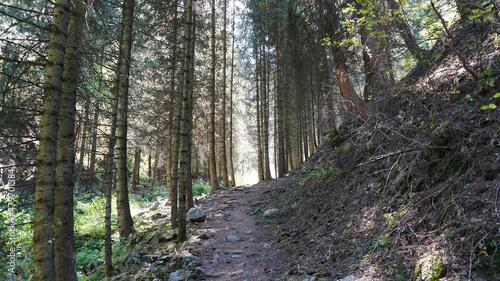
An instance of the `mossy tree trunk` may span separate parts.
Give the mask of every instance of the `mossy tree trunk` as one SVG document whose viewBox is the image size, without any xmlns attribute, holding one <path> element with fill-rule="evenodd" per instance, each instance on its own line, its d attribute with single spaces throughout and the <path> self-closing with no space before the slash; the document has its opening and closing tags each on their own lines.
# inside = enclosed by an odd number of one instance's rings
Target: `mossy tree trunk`
<svg viewBox="0 0 500 281">
<path fill-rule="evenodd" d="M 131 52 L 133 40 L 132 32 L 133 26 L 133 17 L 135 4 L 135 0 L 123 0 L 122 24 L 121 28 L 122 36 L 122 45 L 121 43 L 122 59 L 120 73 L 119 98 L 117 120 L 116 141 L 117 161 L 117 181 L 116 185 L 117 207 L 117 215 L 120 237 L 128 237 L 132 231 L 133 222 L 130 211 L 128 188 L 127 150 L 127 135 L 128 121 L 127 123 L 128 110 L 129 76 L 131 61 Z"/>
<path fill-rule="evenodd" d="M 70 0 L 56 0 L 53 13 L 46 70 L 39 138 L 39 146 L 37 160 L 35 195 L 34 226 L 33 243 L 33 259 L 34 265 L 33 280 L 48 281 L 55 280 L 56 276 L 54 253 L 54 203 L 58 126 L 58 117 L 63 75 L 63 71 L 69 16 Z"/>
<path fill-rule="evenodd" d="M 75 123 L 77 86 L 80 67 L 81 55 L 81 45 L 83 33 L 83 28 L 84 16 L 86 5 L 82 0 L 72 0 L 70 6 L 70 17 L 68 25 L 68 34 L 64 64 L 61 101 L 60 105 L 58 126 L 57 163 L 55 178 L 54 234 L 55 260 L 56 280 L 63 280 L 74 281 L 78 280 L 76 269 L 76 261 L 73 208 L 74 204 L 74 192 L 75 184 L 74 180 L 75 144 Z"/>
</svg>

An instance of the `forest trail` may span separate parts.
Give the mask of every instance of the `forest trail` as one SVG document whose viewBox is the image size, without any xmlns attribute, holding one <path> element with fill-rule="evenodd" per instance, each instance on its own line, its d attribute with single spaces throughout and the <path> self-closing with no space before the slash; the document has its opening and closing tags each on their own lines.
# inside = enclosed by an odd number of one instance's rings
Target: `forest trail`
<svg viewBox="0 0 500 281">
<path fill-rule="evenodd" d="M 262 211 L 266 211 L 267 198 L 272 195 L 272 191 L 290 184 L 294 181 L 286 177 L 269 181 L 263 181 L 254 185 L 218 190 L 200 200 L 198 207 L 207 211 L 206 222 L 196 224 L 195 228 L 200 235 L 206 234 L 209 238 L 193 245 L 195 253 L 202 259 L 202 265 L 211 280 L 275 280 L 281 276 L 286 269 L 283 255 L 278 246 L 274 241 L 275 224 L 262 222 Z"/>
</svg>

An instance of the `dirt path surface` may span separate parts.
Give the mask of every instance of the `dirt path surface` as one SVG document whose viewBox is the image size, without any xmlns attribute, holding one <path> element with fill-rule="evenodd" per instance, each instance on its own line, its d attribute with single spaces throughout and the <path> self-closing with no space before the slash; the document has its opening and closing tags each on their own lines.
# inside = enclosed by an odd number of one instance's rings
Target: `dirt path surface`
<svg viewBox="0 0 500 281">
<path fill-rule="evenodd" d="M 266 205 L 266 198 L 273 195 L 272 191 L 291 184 L 292 180 L 285 178 L 269 181 L 265 181 L 252 186 L 227 189 L 214 192 L 200 201 L 198 206 L 207 211 L 206 222 L 195 225 L 196 230 L 201 234 L 205 233 L 209 238 L 202 241 L 194 247 L 202 261 L 203 266 L 206 270 L 210 280 L 246 280 L 250 281 L 267 280 L 275 280 L 281 276 L 285 270 L 282 253 L 278 247 L 273 241 L 276 225 L 272 223 L 259 223 L 262 218 L 262 211 L 269 209 Z"/>
</svg>

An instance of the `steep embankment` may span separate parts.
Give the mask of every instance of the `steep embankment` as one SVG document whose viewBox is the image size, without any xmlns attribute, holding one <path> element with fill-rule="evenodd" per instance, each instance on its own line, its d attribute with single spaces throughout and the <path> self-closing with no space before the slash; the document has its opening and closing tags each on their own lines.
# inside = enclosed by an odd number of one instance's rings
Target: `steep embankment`
<svg viewBox="0 0 500 281">
<path fill-rule="evenodd" d="M 290 176 L 298 182 L 278 193 L 272 203 L 283 212 L 276 235 L 289 256 L 297 258 L 288 260 L 289 276 L 322 276 L 329 280 L 345 279 L 366 280 L 500 280 L 500 216 L 497 206 L 500 184 L 500 140 L 500 111 L 495 107 L 500 105 L 498 34 L 489 23 L 472 25 L 453 32 L 460 39 L 455 50 L 448 44 L 437 45 L 393 93 L 384 103 L 391 106 L 379 109 L 372 122 L 359 126 L 344 126 L 340 134 L 324 143 L 300 170 L 291 171 Z M 481 81 L 473 80 L 457 58 L 458 54 L 466 58 L 470 68 L 481 76 Z"/>
</svg>

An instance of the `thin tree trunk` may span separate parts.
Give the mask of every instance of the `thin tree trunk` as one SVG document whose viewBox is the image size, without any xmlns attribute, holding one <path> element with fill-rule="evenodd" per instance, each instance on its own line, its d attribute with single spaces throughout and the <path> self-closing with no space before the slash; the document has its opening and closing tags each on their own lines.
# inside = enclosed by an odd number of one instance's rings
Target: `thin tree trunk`
<svg viewBox="0 0 500 281">
<path fill-rule="evenodd" d="M 99 107 L 99 103 L 97 100 L 93 119 L 92 131 L 91 150 L 89 163 L 88 174 L 88 184 L 91 188 L 95 183 L 95 164 L 96 160 L 97 140 L 97 133 L 98 125 L 99 111 L 100 111 Z"/>
<path fill-rule="evenodd" d="M 57 147 L 59 102 L 60 103 L 64 61 L 69 17 L 69 0 L 56 0 L 53 15 L 53 22 L 51 26 L 51 30 L 45 77 L 44 93 L 40 126 L 38 156 L 36 175 L 34 221 L 33 248 L 33 260 L 34 264 L 33 279 L 39 281 L 51 281 L 56 279 L 53 238 L 54 232 L 54 193 Z"/>
<path fill-rule="evenodd" d="M 193 126 L 192 121 L 194 102 L 194 96 L 193 98 L 194 90 L 194 82 L 195 84 L 194 76 L 195 66 L 194 62 L 195 54 L 196 30 L 196 15 L 191 10 L 192 33 L 190 36 L 190 56 L 189 63 L 190 61 L 189 80 L 188 86 L 189 96 L 189 103 L 188 116 L 189 120 L 188 125 L 188 130 L 187 165 L 187 173 L 188 171 L 186 186 L 186 211 L 190 210 L 194 205 L 192 185 L 192 150 L 193 146 L 192 137 L 192 128 Z"/>
<path fill-rule="evenodd" d="M 209 155 L 210 179 L 212 192 L 220 188 L 219 187 L 216 171 L 215 144 L 215 69 L 216 65 L 215 42 L 216 39 L 215 34 L 215 27 L 216 23 L 215 18 L 215 0 L 212 0 L 211 28 L 211 55 L 212 59 L 211 62 L 210 85 L 210 119 L 209 140 L 209 144 L 210 148 Z"/>
<path fill-rule="evenodd" d="M 64 64 L 63 78 L 62 82 L 60 107 L 58 124 L 57 163 L 55 178 L 54 232 L 55 263 L 56 277 L 57 280 L 63 280 L 74 281 L 78 280 L 76 269 L 76 260 L 73 211 L 74 203 L 73 197 L 75 184 L 74 180 L 75 146 L 74 140 L 75 132 L 76 94 L 81 56 L 80 44 L 82 41 L 82 30 L 84 18 L 84 11 L 86 7 L 82 0 L 72 0 L 70 8 L 70 17 L 68 25 L 68 34 Z"/>
<path fill-rule="evenodd" d="M 177 184 L 178 174 L 177 170 L 178 152 L 176 155 L 177 159 L 174 166 L 174 155 L 175 141 L 178 125 L 177 113 L 174 116 L 174 112 L 178 112 L 177 107 L 170 109 L 169 118 L 169 130 L 173 138 L 168 139 L 167 156 L 167 183 L 168 199 L 171 203 L 171 222 L 174 227 L 177 219 Z M 171 61 L 171 73 L 169 87 L 170 93 L 172 96 L 172 100 L 178 101 L 179 100 L 175 85 L 177 73 L 177 62 L 176 58 L 177 50 L 178 24 L 178 1 L 174 2 L 173 35 L 174 41 L 172 45 L 172 52 L 174 56 Z M 175 174 L 175 184 L 174 181 L 174 172 Z M 175 191 L 174 188 L 174 183 L 175 185 Z"/>
<path fill-rule="evenodd" d="M 387 0 L 389 9 L 392 11 L 394 19 L 395 26 L 396 26 L 408 49 L 411 53 L 416 59 L 421 60 L 424 50 L 419 47 L 416 38 L 412 35 L 411 29 L 403 15 L 403 11 L 399 3 L 395 0 Z"/>
<path fill-rule="evenodd" d="M 278 155 L 278 166 L 278 177 L 283 177 L 286 171 L 285 152 L 284 124 L 283 103 L 283 87 L 282 70 L 283 64 L 282 51 L 280 41 L 278 41 L 277 54 L 277 77 L 278 81 L 277 94 L 277 104 L 276 108 L 277 122 L 276 128 L 277 128 Z"/>
<path fill-rule="evenodd" d="M 257 151 L 258 157 L 258 176 L 259 182 L 264 180 L 264 172 L 262 152 L 262 148 L 261 127 L 261 116 L 260 111 L 261 113 L 260 98 L 260 86 L 259 82 L 260 72 L 260 66 L 261 62 L 259 56 L 260 49 L 256 43 L 255 51 L 256 71 L 255 75 L 256 79 L 256 105 L 257 121 L 256 119 L 257 125 L 257 143 L 258 147 Z"/>
<path fill-rule="evenodd" d="M 83 178 L 84 170 L 84 161 L 87 131 L 89 115 L 90 101 L 88 98 L 86 101 L 85 107 L 84 118 L 82 121 L 81 130 L 82 130 L 80 147 L 79 152 L 79 156 L 77 176 L 78 189 L 78 193 L 84 193 L 87 189 L 88 188 L 84 188 Z M 84 184 L 88 184 L 88 181 L 87 183 Z"/>
<path fill-rule="evenodd" d="M 269 145 L 269 110 L 268 93 L 267 89 L 268 85 L 268 78 L 267 80 L 268 71 L 266 53 L 266 43 L 264 38 L 263 43 L 263 53 L 262 57 L 263 61 L 263 77 L 262 81 L 263 89 L 262 95 L 263 99 L 263 103 L 262 107 L 263 111 L 263 134 L 264 162 L 264 178 L 267 180 L 273 179 L 272 178 L 270 170 Z"/>
<path fill-rule="evenodd" d="M 190 95 L 191 79 L 192 77 L 190 73 L 191 63 L 191 39 L 193 21 L 192 20 L 192 0 L 187 0 L 185 13 L 186 22 L 184 36 L 185 40 L 184 45 L 184 54 L 183 69 L 184 73 L 183 78 L 182 118 L 181 123 L 182 125 L 180 143 L 181 143 L 180 166 L 179 194 L 178 195 L 179 200 L 178 225 L 178 241 L 183 242 L 187 240 L 186 217 L 186 188 L 187 182 L 191 180 L 188 176 L 189 176 L 190 167 L 188 167 L 188 159 L 190 156 L 188 152 L 190 143 L 190 134 L 189 134 L 191 118 L 190 111 Z"/>
<path fill-rule="evenodd" d="M 120 74 L 120 84 L 119 88 L 120 96 L 120 100 L 118 105 L 117 126 L 116 136 L 117 138 L 116 146 L 117 154 L 117 181 L 116 185 L 117 207 L 117 215 L 120 237 L 128 237 L 132 231 L 133 221 L 130 212 L 128 188 L 127 149 L 127 127 L 129 79 L 132 43 L 133 14 L 134 12 L 135 0 L 124 0 L 123 4 L 122 31 L 122 60 Z"/>
<path fill-rule="evenodd" d="M 135 150 L 134 158 L 133 175 L 131 186 L 132 190 L 135 191 L 137 190 L 137 186 L 139 185 L 140 167 L 140 159 L 141 151 L 139 147 L 136 147 Z"/>
<path fill-rule="evenodd" d="M 114 87 L 112 90 L 113 96 L 110 130 L 108 144 L 108 149 L 106 157 L 106 167 L 103 185 L 103 188 L 105 192 L 105 230 L 105 261 L 106 275 L 111 276 L 114 269 L 112 261 L 112 233 L 111 224 L 112 202 L 112 196 L 113 184 L 117 182 L 112 179 L 116 179 L 116 173 L 113 173 L 115 163 L 115 152 L 116 138 L 117 120 L 118 108 L 120 97 L 119 91 L 120 81 L 120 75 L 123 52 L 121 47 L 118 50 L 118 58 L 115 71 L 114 83 Z M 122 45 L 123 39 L 123 29 L 120 30 L 118 41 L 120 46 Z"/>
<path fill-rule="evenodd" d="M 152 157 L 151 153 L 152 151 L 151 146 L 148 151 L 148 185 L 151 185 L 152 181 Z"/>
<path fill-rule="evenodd" d="M 232 36 L 231 59 L 231 72 L 230 77 L 231 75 L 230 90 L 230 104 L 229 106 L 230 110 L 229 133 L 229 168 L 231 176 L 231 186 L 234 187 L 236 186 L 233 158 L 233 100 L 234 78 L 234 59 L 235 41 L 234 39 L 235 35 L 234 10 L 233 11 L 232 32 Z"/>
<path fill-rule="evenodd" d="M 221 115 L 221 152 L 220 151 L 221 159 L 221 168 L 223 183 L 223 187 L 229 187 L 228 174 L 227 161 L 226 138 L 226 104 L 227 94 L 226 87 L 227 81 L 226 77 L 227 75 L 226 71 L 227 65 L 227 27 L 227 0 L 223 0 L 223 30 L 222 34 L 223 54 L 223 61 L 222 66 L 223 70 L 222 79 L 222 101 L 221 106 L 222 110 Z"/>
</svg>

